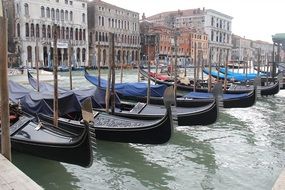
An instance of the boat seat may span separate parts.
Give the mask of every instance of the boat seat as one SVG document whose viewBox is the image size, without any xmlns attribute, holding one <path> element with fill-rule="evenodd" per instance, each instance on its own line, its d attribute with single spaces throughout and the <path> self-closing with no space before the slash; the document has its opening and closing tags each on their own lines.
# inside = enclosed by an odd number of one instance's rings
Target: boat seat
<svg viewBox="0 0 285 190">
<path fill-rule="evenodd" d="M 139 102 L 130 110 L 130 113 L 137 114 L 138 114 L 145 108 L 146 104 L 147 103 L 143 103 Z"/>
</svg>

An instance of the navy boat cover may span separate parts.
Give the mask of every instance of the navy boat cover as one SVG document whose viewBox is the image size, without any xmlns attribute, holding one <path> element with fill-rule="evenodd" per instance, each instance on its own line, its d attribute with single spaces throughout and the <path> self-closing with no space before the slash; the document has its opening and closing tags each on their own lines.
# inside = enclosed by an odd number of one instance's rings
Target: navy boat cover
<svg viewBox="0 0 285 190">
<path fill-rule="evenodd" d="M 147 96 L 147 83 L 140 82 L 128 83 L 119 83 L 115 84 L 115 91 L 120 94 L 124 96 Z M 165 90 L 167 87 L 166 85 L 151 85 L 150 88 L 151 91 L 150 96 L 157 97 L 163 97 L 163 94 Z M 98 87 L 99 86 L 98 77 L 94 76 L 91 76 L 86 70 L 85 73 L 85 77 L 89 82 Z M 104 89 L 106 89 L 107 85 L 107 81 L 106 80 L 101 78 L 100 81 L 100 87 Z"/>
<path fill-rule="evenodd" d="M 16 103 L 20 102 L 23 110 L 31 114 L 40 113 L 51 115 L 53 114 L 53 86 L 47 83 L 41 82 L 40 85 L 40 93 L 33 90 L 30 90 L 23 86 L 13 81 L 9 81 L 9 96 L 10 100 Z M 96 88 L 79 90 L 66 90 L 61 88 L 58 93 L 59 109 L 59 115 L 63 116 L 70 113 L 77 112 L 81 112 L 81 104 L 85 99 L 90 97 L 92 101 L 92 106 L 95 108 L 105 108 L 105 90 Z M 36 83 L 34 79 L 29 77 L 29 80 L 34 88 L 36 88 Z M 115 101 L 117 105 L 120 101 L 117 95 Z"/>
<path fill-rule="evenodd" d="M 191 92 L 187 94 L 182 97 L 188 98 L 199 99 L 209 99 L 214 98 L 214 95 L 212 93 L 202 92 Z M 248 97 L 248 93 L 244 93 L 242 94 L 223 94 L 223 100 L 240 99 L 242 99 Z"/>
</svg>

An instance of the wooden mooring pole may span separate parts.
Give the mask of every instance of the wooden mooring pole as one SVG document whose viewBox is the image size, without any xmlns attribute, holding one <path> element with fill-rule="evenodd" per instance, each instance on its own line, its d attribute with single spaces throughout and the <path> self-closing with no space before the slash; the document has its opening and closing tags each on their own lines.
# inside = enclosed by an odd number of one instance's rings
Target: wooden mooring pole
<svg viewBox="0 0 285 190">
<path fill-rule="evenodd" d="M 53 30 L 54 38 L 53 49 L 54 61 L 53 59 L 54 64 L 53 65 L 54 83 L 54 98 L 53 105 L 54 119 L 53 123 L 55 127 L 58 127 L 58 55 L 57 42 L 58 34 L 59 34 L 58 30 L 58 26 L 55 24 L 54 23 Z"/>
<path fill-rule="evenodd" d="M 112 43 L 113 45 L 114 47 L 114 34 L 110 33 L 109 34 L 109 58 L 108 71 L 108 75 L 107 84 L 105 100 L 106 108 L 106 112 L 109 113 L 110 109 L 110 97 L 111 93 L 110 91 L 111 83 L 111 79 L 113 75 L 112 73 L 112 69 L 113 65 L 112 60 L 114 60 L 113 55 L 113 51 L 111 50 L 115 48 L 112 48 Z"/>
<path fill-rule="evenodd" d="M 70 90 L 74 89 L 73 88 L 72 83 L 72 63 L 71 59 L 72 61 L 73 52 L 71 50 L 71 44 L 69 40 L 68 49 L 68 58 L 69 72 L 70 86 Z"/>
<path fill-rule="evenodd" d="M 98 86 L 101 87 L 101 64 L 100 66 L 101 62 L 100 64 L 101 60 L 101 50 L 100 39 L 99 37 L 98 48 L 98 59 L 97 63 L 98 65 Z"/>
<path fill-rule="evenodd" d="M 121 63 L 120 67 L 121 71 L 120 69 L 121 74 L 120 72 L 121 75 L 120 76 L 120 81 L 122 84 L 123 80 L 123 56 L 120 56 L 120 59 Z M 121 36 L 121 55 L 123 55 L 123 48 L 122 47 L 123 39 Z"/>
<path fill-rule="evenodd" d="M 109 61 L 111 65 L 111 75 L 112 73 L 111 78 L 111 113 L 114 114 L 115 108 L 115 48 L 114 37 L 114 33 L 110 33 L 109 36 L 111 44 L 110 42 L 109 46 L 110 44 L 110 57 Z"/>
<path fill-rule="evenodd" d="M 212 89 L 212 77 L 211 73 L 212 69 L 211 65 L 212 57 L 212 48 L 210 47 L 209 51 L 208 66 L 209 71 L 208 86 L 208 92 L 210 92 L 212 91 L 211 87 Z"/>
<path fill-rule="evenodd" d="M 37 79 L 37 91 L 39 92 L 40 91 L 39 80 L 39 54 L 38 39 L 36 42 L 35 53 L 36 65 Z"/>
<path fill-rule="evenodd" d="M 0 37 L 1 41 L 0 46 L 0 91 L 1 99 L 0 97 L 1 103 L 1 152 L 7 159 L 11 161 L 11 149 L 10 134 L 9 125 L 10 127 L 9 116 L 9 104 L 8 83 L 8 59 L 7 55 L 8 49 L 7 28 L 7 20 L 4 15 L 3 8 L 2 0 L 0 2 Z"/>
<path fill-rule="evenodd" d="M 227 83 L 228 85 L 227 81 L 228 69 L 229 53 L 229 49 L 226 50 L 226 56 L 225 69 L 225 73 L 224 77 L 225 75 L 224 84 L 224 92 L 226 92 L 227 88 Z"/>
<path fill-rule="evenodd" d="M 150 74 L 150 46 L 149 48 L 150 44 L 150 37 L 148 34 L 147 39 L 147 57 L 148 71 L 149 76 Z M 147 104 L 150 104 L 150 93 L 151 95 L 150 88 L 150 76 L 148 77 L 147 86 Z"/>
<path fill-rule="evenodd" d="M 196 87 L 197 73 L 197 45 L 195 41 L 194 44 L 194 85 L 193 83 L 194 87 L 193 85 L 193 91 L 196 92 Z"/>
</svg>

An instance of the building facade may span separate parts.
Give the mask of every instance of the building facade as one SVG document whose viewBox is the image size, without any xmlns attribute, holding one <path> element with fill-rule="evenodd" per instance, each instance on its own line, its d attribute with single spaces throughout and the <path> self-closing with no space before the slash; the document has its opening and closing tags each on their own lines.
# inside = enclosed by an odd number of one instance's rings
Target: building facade
<svg viewBox="0 0 285 190">
<path fill-rule="evenodd" d="M 196 55 L 196 61 L 206 61 L 208 58 L 208 37 L 206 33 L 200 31 L 195 29 L 183 28 L 173 28 L 151 22 L 147 20 L 142 20 L 140 24 L 141 38 L 142 51 L 143 59 L 148 56 L 152 64 L 156 58 L 159 63 L 169 64 L 171 60 L 173 61 L 176 53 L 175 50 L 175 46 L 177 49 L 178 65 L 185 65 L 193 64 Z M 174 41 L 176 37 L 176 42 Z"/>
<path fill-rule="evenodd" d="M 129 65 L 136 64 L 139 58 L 140 50 L 140 43 L 139 20 L 139 14 L 135 12 L 118 7 L 100 0 L 95 0 L 88 3 L 88 15 L 89 37 L 90 42 L 89 46 L 91 65 L 96 66 L 108 66 L 109 60 L 109 33 L 114 33 L 115 37 L 115 61 L 117 65 L 123 64 L 124 65 Z"/>
<path fill-rule="evenodd" d="M 10 2 L 10 7 L 13 14 L 9 15 L 9 22 L 12 22 L 12 27 L 9 27 L 9 33 L 11 32 L 13 42 L 15 46 L 14 49 L 14 53 L 19 54 L 21 59 L 21 65 L 29 67 L 34 67 L 35 65 L 36 55 L 38 58 L 40 67 L 46 67 L 51 65 L 53 61 L 53 27 L 57 26 L 59 33 L 57 43 L 59 65 L 68 65 L 68 47 L 72 48 L 70 57 L 73 57 L 73 66 L 86 66 L 88 63 L 88 51 L 87 4 L 87 0 L 46 0 L 42 1 L 32 0 L 14 0 Z M 36 54 L 36 47 L 38 47 L 38 53 Z"/>
<path fill-rule="evenodd" d="M 254 56 L 255 50 L 256 49 L 252 48 L 252 40 L 244 38 L 241 37 L 233 34 L 232 37 L 232 42 L 233 46 L 232 49 L 231 60 L 236 63 L 240 63 L 250 61 L 252 61 Z"/>
<path fill-rule="evenodd" d="M 227 51 L 229 52 L 228 59 L 230 59 L 230 54 L 232 46 L 231 39 L 231 33 L 232 17 L 214 10 L 210 9 L 204 9 L 206 8 L 201 9 L 196 9 L 181 10 L 169 12 L 162 13 L 146 18 L 151 22 L 161 24 L 169 27 L 176 28 L 185 28 L 194 29 L 202 31 L 208 35 L 209 47 L 211 51 L 210 62 L 214 64 L 219 64 L 217 63 L 225 64 Z"/>
</svg>

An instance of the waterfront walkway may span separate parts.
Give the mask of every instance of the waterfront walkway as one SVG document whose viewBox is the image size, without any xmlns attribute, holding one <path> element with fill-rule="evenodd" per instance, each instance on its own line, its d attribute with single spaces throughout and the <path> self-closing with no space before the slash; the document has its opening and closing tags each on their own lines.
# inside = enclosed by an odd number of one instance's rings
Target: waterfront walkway
<svg viewBox="0 0 285 190">
<path fill-rule="evenodd" d="M 9 161 L 2 155 L 0 153 L 0 189 L 3 190 L 41 190 L 44 189 L 37 184 L 30 178 L 27 176 Z"/>
<path fill-rule="evenodd" d="M 280 174 L 273 187 L 272 190 L 285 190 L 285 169 L 283 169 L 283 170 Z"/>
</svg>

